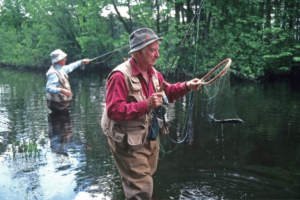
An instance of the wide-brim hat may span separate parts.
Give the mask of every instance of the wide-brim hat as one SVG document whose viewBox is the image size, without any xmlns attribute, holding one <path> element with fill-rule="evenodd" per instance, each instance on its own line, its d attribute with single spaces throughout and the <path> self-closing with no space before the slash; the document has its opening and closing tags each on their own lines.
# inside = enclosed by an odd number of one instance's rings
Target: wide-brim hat
<svg viewBox="0 0 300 200">
<path fill-rule="evenodd" d="M 58 49 L 54 51 L 49 55 L 51 56 L 52 64 L 53 64 L 61 60 L 67 56 L 67 54 L 62 51 L 63 50 Z"/>
<path fill-rule="evenodd" d="M 137 51 L 152 43 L 156 41 L 160 41 L 164 38 L 162 37 L 159 38 L 154 32 L 154 31 L 148 28 L 142 28 L 133 32 L 130 36 L 129 40 L 130 50 L 128 53 L 129 54 L 133 52 Z"/>
</svg>

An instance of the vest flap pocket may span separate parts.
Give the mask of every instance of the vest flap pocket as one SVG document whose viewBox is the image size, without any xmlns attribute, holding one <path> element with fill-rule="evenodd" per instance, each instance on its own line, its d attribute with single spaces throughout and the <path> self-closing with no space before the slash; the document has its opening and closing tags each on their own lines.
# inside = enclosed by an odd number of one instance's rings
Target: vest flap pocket
<svg viewBox="0 0 300 200">
<path fill-rule="evenodd" d="M 141 145 L 142 143 L 142 134 L 136 134 L 132 135 L 134 134 L 129 134 L 128 133 L 127 138 L 128 136 L 127 141 L 130 146 L 134 146 Z"/>
<path fill-rule="evenodd" d="M 130 77 L 131 86 L 130 86 L 132 91 L 135 92 L 140 91 L 142 89 L 141 86 L 141 85 L 138 78 L 136 77 Z"/>
<path fill-rule="evenodd" d="M 113 128 L 113 132 L 112 136 L 113 140 L 119 143 L 123 141 L 123 139 L 126 134 L 127 133 L 123 130 L 122 129 L 122 128 L 116 125 L 114 125 Z"/>
<path fill-rule="evenodd" d="M 64 99 L 66 98 L 66 95 L 62 93 L 59 93 L 59 94 L 63 100 Z"/>
<path fill-rule="evenodd" d="M 130 148 L 139 147 L 143 144 L 143 139 L 145 135 L 145 126 L 141 125 L 139 126 L 126 127 L 127 137 L 127 142 L 130 147 Z"/>
<path fill-rule="evenodd" d="M 118 142 L 122 142 L 125 135 L 126 134 L 122 133 L 115 131 L 114 138 L 113 136 L 114 141 Z"/>
</svg>

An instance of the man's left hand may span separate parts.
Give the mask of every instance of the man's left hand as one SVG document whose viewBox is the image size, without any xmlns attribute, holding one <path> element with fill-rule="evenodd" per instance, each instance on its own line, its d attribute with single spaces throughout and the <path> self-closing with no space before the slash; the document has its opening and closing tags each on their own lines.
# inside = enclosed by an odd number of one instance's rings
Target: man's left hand
<svg viewBox="0 0 300 200">
<path fill-rule="evenodd" d="M 201 85 L 201 81 L 197 78 L 193 79 L 187 82 L 186 83 L 187 88 L 190 90 L 196 91 L 199 90 L 199 89 Z"/>
</svg>

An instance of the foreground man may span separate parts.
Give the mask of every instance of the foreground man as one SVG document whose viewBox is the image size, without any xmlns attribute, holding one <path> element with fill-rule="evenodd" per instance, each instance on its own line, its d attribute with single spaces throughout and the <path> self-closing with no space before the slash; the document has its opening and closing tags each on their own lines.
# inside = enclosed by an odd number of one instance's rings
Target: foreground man
<svg viewBox="0 0 300 200">
<path fill-rule="evenodd" d="M 158 88 L 164 80 L 162 74 L 153 68 L 159 55 L 159 43 L 164 38 L 159 38 L 151 29 L 145 28 L 137 30 L 130 35 L 130 50 L 131 58 L 115 68 L 108 76 L 106 99 L 106 111 L 104 111 L 101 124 L 104 132 L 107 137 L 116 164 L 121 176 L 126 199 L 140 199 L 142 200 L 151 199 L 153 190 L 153 181 L 152 176 L 157 167 L 159 148 L 158 140 L 151 141 L 147 139 L 149 124 L 149 112 L 153 109 L 161 105 L 163 94 L 158 92 Z M 173 84 L 165 83 L 164 91 L 170 103 L 183 96 L 191 90 L 198 90 L 200 86 L 200 80 L 196 79 L 186 82 Z"/>
<path fill-rule="evenodd" d="M 68 79 L 68 75 L 67 74 L 71 72 L 82 64 L 87 64 L 91 61 L 88 59 L 84 59 L 70 64 L 65 66 L 67 54 L 59 49 L 57 49 L 50 54 L 52 62 L 52 65 L 46 74 L 47 78 L 46 90 L 47 94 L 47 104 L 48 108 L 54 112 L 58 113 L 62 113 L 67 112 L 73 95 L 71 89 Z"/>
</svg>

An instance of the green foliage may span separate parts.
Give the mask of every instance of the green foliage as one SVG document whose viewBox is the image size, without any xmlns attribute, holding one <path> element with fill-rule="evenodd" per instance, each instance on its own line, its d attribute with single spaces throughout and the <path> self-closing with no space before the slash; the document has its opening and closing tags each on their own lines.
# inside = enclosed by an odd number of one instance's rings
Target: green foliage
<svg viewBox="0 0 300 200">
<path fill-rule="evenodd" d="M 300 57 L 293 57 L 293 60 L 297 62 L 300 62 Z"/>
<path fill-rule="evenodd" d="M 138 28 L 147 27 L 152 29 L 165 39 L 160 46 L 160 59 L 158 59 L 156 67 L 163 72 L 167 72 L 171 66 L 182 40 L 195 13 L 195 7 L 199 7 L 199 1 L 178 0 L 174 1 L 118 0 L 105 0 L 101 1 L 89 0 L 82 1 L 78 0 L 71 1 L 65 0 L 58 1 L 52 0 L 31 1 L 27 0 L 3 0 L 0 6 L 0 35 L 1 39 L 0 54 L 0 63 L 6 65 L 12 65 L 20 67 L 48 67 L 50 63 L 49 54 L 55 49 L 59 48 L 67 52 L 69 62 L 85 57 L 93 58 L 128 44 L 129 34 Z M 244 1 L 206 0 L 202 6 L 199 25 L 196 19 L 174 64 L 172 72 L 177 71 L 184 74 L 191 75 L 196 65 L 196 75 L 199 76 L 205 73 L 224 59 L 229 58 L 233 60 L 231 71 L 235 74 L 251 79 L 271 75 L 277 75 L 289 73 L 291 61 L 299 62 L 300 50 L 299 37 L 299 24 L 297 20 L 298 16 L 299 4 L 292 4 L 287 0 L 276 2 L 268 2 L 260 0 Z M 120 62 L 128 49 L 120 54 L 114 54 L 107 63 L 114 66 Z M 199 37 L 196 41 L 198 24 L 199 26 Z"/>
<path fill-rule="evenodd" d="M 40 157 L 40 152 L 37 148 L 37 144 L 36 143 L 34 144 L 29 141 L 27 142 L 23 140 L 23 143 L 22 141 L 18 141 L 16 140 L 12 145 L 12 152 L 14 157 L 17 153 L 21 153 L 26 159 L 30 157 Z"/>
</svg>

